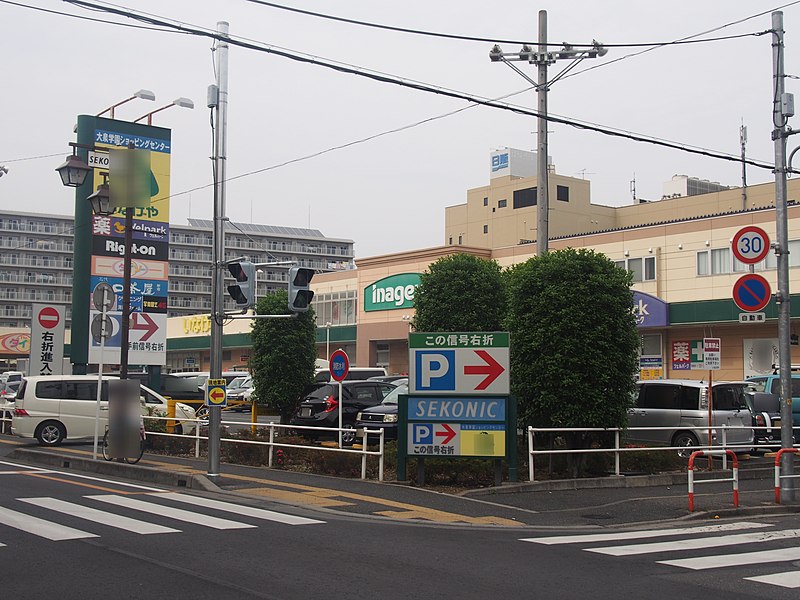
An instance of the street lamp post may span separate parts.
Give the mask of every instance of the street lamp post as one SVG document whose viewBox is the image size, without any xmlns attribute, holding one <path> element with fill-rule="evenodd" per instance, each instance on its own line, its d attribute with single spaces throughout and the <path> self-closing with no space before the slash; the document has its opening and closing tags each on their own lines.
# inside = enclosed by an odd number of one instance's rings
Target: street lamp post
<svg viewBox="0 0 800 600">
<path fill-rule="evenodd" d="M 332 323 L 329 321 L 325 323 L 326 331 L 326 360 L 330 360 L 330 330 Z"/>
<path fill-rule="evenodd" d="M 193 109 L 194 105 L 193 101 L 187 98 L 179 97 L 169 104 L 166 105 L 148 113 L 132 121 L 135 123 L 147 118 L 147 125 L 152 125 L 152 115 L 167 109 L 173 106 L 176 106 L 184 108 Z"/>
</svg>

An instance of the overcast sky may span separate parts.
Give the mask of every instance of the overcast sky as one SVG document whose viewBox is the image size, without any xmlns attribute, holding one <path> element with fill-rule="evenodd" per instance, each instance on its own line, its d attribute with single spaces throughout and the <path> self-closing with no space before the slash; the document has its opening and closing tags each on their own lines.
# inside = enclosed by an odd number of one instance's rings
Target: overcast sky
<svg viewBox="0 0 800 600">
<path fill-rule="evenodd" d="M 228 182 L 227 215 L 235 221 L 320 229 L 328 237 L 353 239 L 357 258 L 443 245 L 445 206 L 466 202 L 466 190 L 489 183 L 489 151 L 502 147 L 536 149 L 536 118 L 480 106 L 285 166 L 278 165 L 466 108 L 468 103 L 233 46 L 229 52 L 228 177 L 269 169 Z M 0 208 L 72 215 L 74 194 L 61 184 L 54 170 L 68 153 L 77 114 L 95 114 L 143 87 L 156 93 L 156 102 L 133 101 L 118 109 L 116 118 L 130 121 L 181 96 L 194 100 L 195 110 L 173 108 L 155 115 L 153 124 L 173 129 L 171 223 L 212 216 L 211 164 L 212 140 L 205 90 L 215 79 L 210 39 L 90 21 L 98 18 L 137 26 L 138 22 L 52 0 L 0 0 L 0 35 L 3 90 L 0 100 L 0 163 L 9 170 L 0 180 Z M 771 122 L 772 51 L 770 34 L 652 49 L 611 47 L 605 57 L 585 60 L 550 90 L 550 113 L 738 156 L 740 123 L 748 127 L 748 157 L 766 162 L 772 161 Z M 786 72 L 800 75 L 800 3 L 772 0 L 564 1 L 407 0 L 398 3 L 375 0 L 278 0 L 283 5 L 383 25 L 498 40 L 537 40 L 539 9 L 547 10 L 550 42 L 584 44 L 594 39 L 610 45 L 664 43 L 707 32 L 700 40 L 763 32 L 771 28 L 771 11 L 783 6 L 786 35 Z M 241 0 L 119 0 L 119 6 L 211 30 L 221 20 L 230 22 L 230 35 L 484 98 L 498 98 L 531 86 L 506 65 L 489 62 L 490 42 L 461 41 L 389 31 L 298 14 Z M 592 203 L 615 206 L 632 204 L 631 182 L 635 179 L 638 198 L 659 199 L 663 184 L 677 173 L 739 186 L 742 165 L 550 123 L 550 153 L 558 174 L 590 179 Z M 506 101 L 535 110 L 536 93 L 528 90 Z M 773 182 L 770 170 L 749 167 L 748 183 Z M 33 10 L 22 4 L 85 17 L 77 18 Z M 514 63 L 535 80 L 535 65 Z M 504 52 L 518 52 L 519 43 L 501 43 Z M 561 60 L 549 69 L 552 76 L 570 63 Z M 787 79 L 787 91 L 797 92 L 798 81 Z"/>
</svg>

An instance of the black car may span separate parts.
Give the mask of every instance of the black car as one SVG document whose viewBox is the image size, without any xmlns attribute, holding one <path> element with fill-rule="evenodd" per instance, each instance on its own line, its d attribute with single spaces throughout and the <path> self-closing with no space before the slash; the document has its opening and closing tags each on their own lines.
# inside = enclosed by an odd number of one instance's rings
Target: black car
<svg viewBox="0 0 800 600">
<path fill-rule="evenodd" d="M 342 381 L 343 403 L 339 400 L 339 383 L 316 384 L 307 389 L 300 401 L 298 409 L 290 425 L 314 427 L 339 428 L 339 411 L 343 404 L 342 421 L 343 427 L 353 429 L 343 433 L 342 442 L 350 445 L 355 439 L 355 426 L 357 413 L 366 409 L 380 404 L 386 395 L 396 388 L 393 385 L 381 382 L 365 380 L 361 381 Z M 338 438 L 338 431 L 329 431 L 315 432 L 304 429 L 299 432 L 306 437 L 315 438 L 319 437 Z"/>
<path fill-rule="evenodd" d="M 402 394 L 408 394 L 408 387 L 407 382 L 399 385 L 394 389 L 385 397 L 380 405 L 366 409 L 358 414 L 356 425 L 359 428 L 364 428 L 372 430 L 384 429 L 384 440 L 397 439 L 398 405 L 398 397 Z M 370 442 L 377 440 L 378 436 L 373 434 L 368 437 Z"/>
</svg>

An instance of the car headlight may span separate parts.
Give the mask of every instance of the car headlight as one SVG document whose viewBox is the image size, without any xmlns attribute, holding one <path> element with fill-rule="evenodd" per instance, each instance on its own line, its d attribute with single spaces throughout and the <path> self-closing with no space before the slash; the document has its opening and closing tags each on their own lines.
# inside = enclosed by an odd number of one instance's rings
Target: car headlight
<svg viewBox="0 0 800 600">
<path fill-rule="evenodd" d="M 396 414 L 385 414 L 383 420 L 386 423 L 394 423 L 398 421 L 398 415 Z"/>
<path fill-rule="evenodd" d="M 362 412 L 358 412 L 356 418 L 357 421 L 361 421 L 363 413 Z"/>
</svg>

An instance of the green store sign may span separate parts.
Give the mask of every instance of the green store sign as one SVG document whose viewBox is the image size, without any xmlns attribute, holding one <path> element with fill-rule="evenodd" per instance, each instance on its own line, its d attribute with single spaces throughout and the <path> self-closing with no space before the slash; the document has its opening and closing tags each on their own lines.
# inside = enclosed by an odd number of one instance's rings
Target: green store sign
<svg viewBox="0 0 800 600">
<path fill-rule="evenodd" d="M 415 291 L 420 282 L 420 275 L 416 273 L 405 273 L 384 278 L 366 287 L 364 291 L 364 312 L 390 310 L 408 308 L 413 308 Z"/>
</svg>

